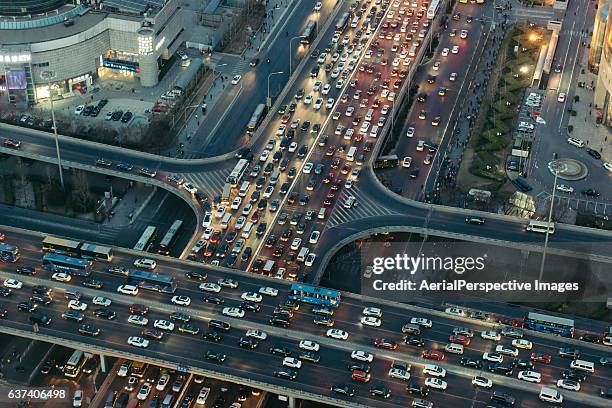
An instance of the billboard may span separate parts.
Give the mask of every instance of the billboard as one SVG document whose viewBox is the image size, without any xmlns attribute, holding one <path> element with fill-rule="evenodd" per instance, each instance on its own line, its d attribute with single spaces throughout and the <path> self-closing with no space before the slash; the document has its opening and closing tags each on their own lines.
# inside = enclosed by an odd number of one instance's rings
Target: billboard
<svg viewBox="0 0 612 408">
<path fill-rule="evenodd" d="M 27 83 L 25 73 L 23 70 L 12 71 L 8 70 L 10 71 L 6 71 L 6 79 L 7 89 L 12 90 L 23 90 L 27 88 Z"/>
</svg>

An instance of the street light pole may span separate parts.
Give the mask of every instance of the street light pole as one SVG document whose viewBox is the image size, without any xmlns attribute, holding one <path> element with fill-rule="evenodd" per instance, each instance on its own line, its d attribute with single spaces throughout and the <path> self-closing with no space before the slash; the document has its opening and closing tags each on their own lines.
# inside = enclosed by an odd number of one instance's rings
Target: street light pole
<svg viewBox="0 0 612 408">
<path fill-rule="evenodd" d="M 554 179 L 551 203 L 548 216 L 548 223 L 545 237 L 545 241 L 544 246 L 540 268 L 539 275 L 539 282 L 543 281 L 544 268 L 549 237 L 550 231 L 550 227 L 552 216 L 553 209 L 554 205 L 555 193 L 557 184 L 558 170 L 559 169 L 555 168 L 554 175 L 555 175 Z"/>
<path fill-rule="evenodd" d="M 284 71 L 276 71 L 278 72 L 273 72 L 268 75 L 267 80 L 267 105 L 269 109 L 272 105 L 272 103 L 270 95 L 270 80 L 271 76 L 280 74 L 284 74 Z"/>
<path fill-rule="evenodd" d="M 60 183 L 62 191 L 65 189 L 61 159 L 59 145 L 59 140 L 54 112 L 53 98 L 51 90 L 51 81 L 55 76 L 54 71 L 43 71 L 41 74 L 41 79 L 47 81 L 51 109 L 52 119 L 52 123 L 55 139 L 56 153 L 59 171 Z"/>
<path fill-rule="evenodd" d="M 290 78 L 292 74 L 292 43 L 295 39 L 302 38 L 302 36 L 295 36 L 290 39 L 289 56 L 289 74 Z"/>
</svg>

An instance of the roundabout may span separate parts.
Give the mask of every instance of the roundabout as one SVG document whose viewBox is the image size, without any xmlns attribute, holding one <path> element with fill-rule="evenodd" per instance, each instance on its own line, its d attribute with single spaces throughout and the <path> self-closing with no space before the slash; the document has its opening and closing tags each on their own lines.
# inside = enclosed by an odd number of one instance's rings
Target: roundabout
<svg viewBox="0 0 612 408">
<path fill-rule="evenodd" d="M 565 180 L 572 181 L 576 181 L 581 180 L 587 177 L 588 173 L 588 169 L 585 164 L 579 161 L 574 159 L 563 158 L 561 159 L 554 160 L 548 163 L 548 169 L 554 176 L 555 172 L 559 178 Z"/>
</svg>

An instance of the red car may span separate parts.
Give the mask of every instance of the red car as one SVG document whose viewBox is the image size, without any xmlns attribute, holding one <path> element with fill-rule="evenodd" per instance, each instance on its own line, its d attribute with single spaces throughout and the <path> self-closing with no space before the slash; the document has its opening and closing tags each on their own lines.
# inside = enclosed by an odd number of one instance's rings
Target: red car
<svg viewBox="0 0 612 408">
<path fill-rule="evenodd" d="M 1 233 L 0 234 L 0 241 L 4 241 L 5 239 L 5 234 Z"/>
<path fill-rule="evenodd" d="M 398 346 L 396 342 L 388 339 L 381 338 L 377 338 L 374 343 L 375 346 L 379 348 L 391 350 L 395 350 Z"/>
<path fill-rule="evenodd" d="M 453 335 L 449 336 L 449 341 L 450 343 L 459 344 L 466 346 L 470 345 L 471 340 L 469 337 L 462 335 Z"/>
<path fill-rule="evenodd" d="M 4 139 L 3 143 L 4 145 L 4 146 L 17 149 L 20 148 L 21 142 L 21 141 L 14 139 Z"/>
<path fill-rule="evenodd" d="M 552 359 L 552 356 L 548 354 L 533 352 L 535 353 L 532 353 L 530 358 L 532 362 L 537 362 L 545 364 L 550 364 Z"/>
<path fill-rule="evenodd" d="M 444 353 L 440 352 L 441 351 L 434 350 L 428 349 L 430 350 L 424 350 L 422 353 L 422 357 L 428 359 L 442 361 L 445 357 Z"/>
<path fill-rule="evenodd" d="M 507 325 L 513 327 L 523 327 L 523 321 L 517 319 L 505 318 L 499 318 L 498 321 L 499 323 Z"/>
<path fill-rule="evenodd" d="M 370 374 L 360 370 L 355 370 L 354 372 L 353 370 L 351 377 L 355 380 L 362 382 L 369 382 L 371 377 Z"/>
<path fill-rule="evenodd" d="M 129 309 L 132 314 L 146 315 L 148 311 L 148 307 L 144 305 L 140 304 L 132 304 Z"/>
<path fill-rule="evenodd" d="M 142 330 L 141 334 L 143 337 L 155 340 L 160 340 L 164 337 L 163 336 L 164 333 L 160 330 L 153 328 L 147 328 L 143 330 Z"/>
</svg>

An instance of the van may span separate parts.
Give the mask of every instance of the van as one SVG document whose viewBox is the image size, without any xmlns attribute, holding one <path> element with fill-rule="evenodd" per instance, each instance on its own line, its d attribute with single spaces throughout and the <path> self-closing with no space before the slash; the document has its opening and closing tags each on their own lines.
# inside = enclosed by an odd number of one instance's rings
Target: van
<svg viewBox="0 0 612 408">
<path fill-rule="evenodd" d="M 320 219 L 325 219 L 326 213 L 326 209 L 325 207 L 321 207 L 318 213 L 317 218 Z"/>
<path fill-rule="evenodd" d="M 246 195 L 250 184 L 248 181 L 244 181 L 240 187 L 238 195 L 241 197 L 247 196 Z"/>
<path fill-rule="evenodd" d="M 117 395 L 117 391 L 113 390 L 108 393 L 104 406 L 104 408 L 114 408 Z"/>
<path fill-rule="evenodd" d="M 299 252 L 297 257 L 297 261 L 300 262 L 304 262 L 307 255 L 308 255 L 309 251 L 310 250 L 306 247 L 302 247 Z"/>
<path fill-rule="evenodd" d="M 570 364 L 570 368 L 576 369 L 589 372 L 594 374 L 594 363 L 588 361 L 576 359 L 577 360 L 573 360 Z"/>
<path fill-rule="evenodd" d="M 271 276 L 274 268 L 275 262 L 274 260 L 267 260 L 262 270 L 264 275 Z"/>
<path fill-rule="evenodd" d="M 81 296 L 82 296 L 80 292 L 75 290 L 69 289 L 65 291 L 64 295 L 66 300 L 80 300 Z"/>
<path fill-rule="evenodd" d="M 220 224 L 221 229 L 227 229 L 231 220 L 232 217 L 231 214 L 227 213 L 225 213 L 222 220 Z"/>
<path fill-rule="evenodd" d="M 371 121 L 374 113 L 374 110 L 369 108 L 365 116 L 365 120 L 367 121 Z"/>
<path fill-rule="evenodd" d="M 29 319 L 30 323 L 34 324 L 45 325 L 49 325 L 51 322 L 51 318 L 45 314 L 33 312 L 29 317 Z"/>
<path fill-rule="evenodd" d="M 557 390 L 553 388 L 546 387 L 542 387 L 540 391 L 539 398 L 542 401 L 547 402 L 558 403 L 562 403 L 563 401 L 563 397 L 561 393 Z"/>
<path fill-rule="evenodd" d="M 160 407 L 161 408 L 170 408 L 173 404 L 173 395 L 172 393 L 168 393 L 164 398 Z"/>
<path fill-rule="evenodd" d="M 249 223 L 248 221 L 244 227 L 243 227 L 241 235 L 242 238 L 248 239 L 249 237 L 254 224 L 253 222 L 249 221 Z"/>
<path fill-rule="evenodd" d="M 418 336 L 421 334 L 421 330 L 419 326 L 414 324 L 405 324 L 402 328 L 402 333 L 407 334 Z"/>
<path fill-rule="evenodd" d="M 375 125 L 371 128 L 370 133 L 370 137 L 374 137 L 373 138 L 377 137 L 378 132 L 379 128 L 379 126 Z"/>
<path fill-rule="evenodd" d="M 460 344 L 448 343 L 447 343 L 445 347 L 445 351 L 449 353 L 462 355 L 464 352 L 464 346 Z"/>
<path fill-rule="evenodd" d="M 280 171 L 277 169 L 276 169 L 271 176 L 269 181 L 269 185 L 274 186 L 276 185 L 279 179 L 280 175 Z"/>
</svg>

